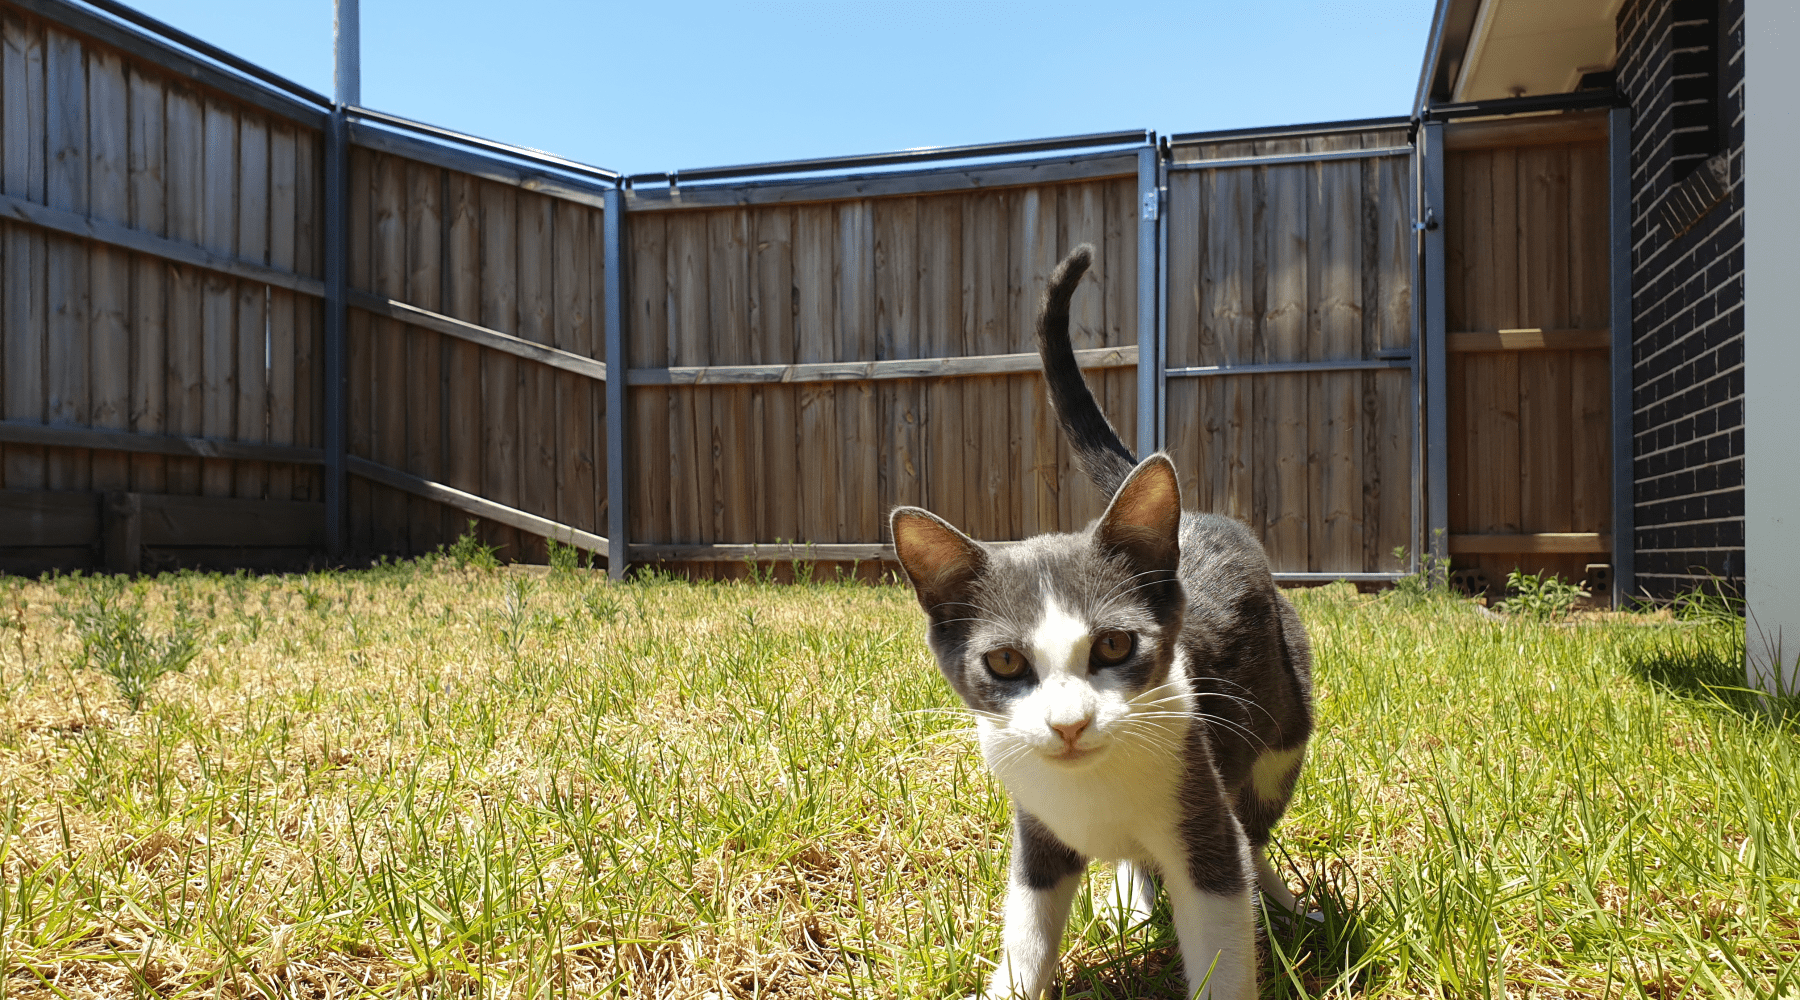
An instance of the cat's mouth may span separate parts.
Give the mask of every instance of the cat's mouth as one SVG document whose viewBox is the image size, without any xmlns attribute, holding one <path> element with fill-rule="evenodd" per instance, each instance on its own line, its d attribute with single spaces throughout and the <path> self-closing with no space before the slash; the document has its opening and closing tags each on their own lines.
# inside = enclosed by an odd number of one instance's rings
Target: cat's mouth
<svg viewBox="0 0 1800 1000">
<path fill-rule="evenodd" d="M 1059 749 L 1048 752 L 1044 755 L 1052 761 L 1063 764 L 1071 764 L 1090 760 L 1102 753 L 1106 747 L 1100 746 L 1085 748 L 1072 748 L 1065 746 Z"/>
</svg>

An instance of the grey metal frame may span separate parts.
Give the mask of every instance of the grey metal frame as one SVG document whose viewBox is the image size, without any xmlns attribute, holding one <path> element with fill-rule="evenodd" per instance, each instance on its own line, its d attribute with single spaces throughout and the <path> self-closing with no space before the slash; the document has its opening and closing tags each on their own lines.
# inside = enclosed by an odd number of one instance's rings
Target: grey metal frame
<svg viewBox="0 0 1800 1000">
<path fill-rule="evenodd" d="M 1162 213 L 1158 153 L 1153 145 L 1138 151 L 1138 172 L 1137 318 L 1139 357 L 1137 387 L 1137 452 L 1141 459 L 1157 451 L 1160 445 L 1158 427 L 1161 405 L 1159 394 L 1162 364 L 1158 341 L 1159 285 L 1158 240 Z"/>
<path fill-rule="evenodd" d="M 1423 343 L 1425 414 L 1426 537 L 1423 543 L 1441 567 L 1448 556 L 1447 391 L 1446 324 L 1446 265 L 1442 207 L 1444 203 L 1444 124 L 1430 121 L 1421 127 L 1419 220 L 1424 242 L 1424 278 L 1421 292 L 1424 316 Z"/>
<path fill-rule="evenodd" d="M 1412 145 L 1361 149 L 1352 149 L 1263 156 L 1241 157 L 1176 162 L 1168 165 L 1167 169 L 1171 171 L 1186 171 L 1207 170 L 1353 159 L 1366 159 L 1386 157 L 1412 156 L 1415 151 Z"/>
<path fill-rule="evenodd" d="M 1167 394 L 1168 362 L 1169 276 L 1166 264 L 1169 252 L 1169 174 L 1170 160 L 1168 146 L 1159 147 L 1158 164 L 1158 192 L 1157 249 L 1158 273 L 1156 300 L 1158 304 L 1156 367 L 1156 439 L 1159 449 L 1167 448 Z"/>
<path fill-rule="evenodd" d="M 1414 363 L 1409 356 L 1371 359 L 1351 359 L 1332 361 L 1283 362 L 1222 366 L 1205 366 L 1165 369 L 1164 376 L 1173 378 L 1318 372 L 1395 369 L 1410 369 Z"/>
<path fill-rule="evenodd" d="M 862 154 L 634 174 L 627 178 L 628 184 L 667 182 L 673 188 L 683 182 L 755 177 L 800 173 L 825 173 L 862 168 L 952 160 L 977 159 L 1102 146 L 1129 146 L 1154 141 L 1154 132 L 1142 129 L 943 147 L 929 147 L 868 154 Z"/>
<path fill-rule="evenodd" d="M 1610 341 L 1612 482 L 1613 606 L 1622 608 L 1635 591 L 1635 477 L 1631 231 L 1631 111 L 1627 108 L 1612 108 L 1608 114 L 1609 171 L 1610 301 Z"/>
<path fill-rule="evenodd" d="M 606 403 L 608 574 L 612 579 L 622 579 L 628 570 L 627 447 L 627 380 L 624 376 L 625 363 L 626 312 L 623 299 L 625 257 L 624 248 L 626 213 L 622 191 L 615 189 L 607 194 L 603 217 L 605 359 L 609 371 L 616 374 L 606 382 L 605 395 Z"/>
</svg>

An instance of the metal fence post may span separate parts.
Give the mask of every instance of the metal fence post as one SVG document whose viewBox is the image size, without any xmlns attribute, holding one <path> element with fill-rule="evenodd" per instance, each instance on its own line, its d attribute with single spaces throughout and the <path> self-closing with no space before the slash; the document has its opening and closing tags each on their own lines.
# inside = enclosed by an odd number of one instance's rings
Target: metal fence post
<svg viewBox="0 0 1800 1000">
<path fill-rule="evenodd" d="M 622 579 L 628 568 L 627 463 L 626 402 L 627 397 L 625 349 L 626 319 L 623 297 L 624 255 L 622 242 L 625 230 L 623 191 L 616 187 L 604 195 L 603 226 L 606 389 L 607 497 L 608 574 L 613 579 Z"/>
<path fill-rule="evenodd" d="M 1157 150 L 1153 135 L 1150 145 L 1140 149 L 1138 155 L 1138 188 L 1140 212 L 1138 224 L 1137 268 L 1137 317 L 1139 354 L 1137 388 L 1137 455 L 1141 459 L 1158 450 L 1160 443 L 1157 432 L 1162 408 L 1158 390 L 1161 382 L 1158 324 L 1158 240 L 1161 199 Z"/>
<path fill-rule="evenodd" d="M 1622 607 L 1635 590 L 1635 525 L 1633 349 L 1631 235 L 1631 110 L 1615 107 L 1608 112 L 1609 165 L 1610 294 L 1610 360 L 1612 432 L 1612 516 L 1613 606 Z"/>
<path fill-rule="evenodd" d="M 327 122 L 325 139 L 324 246 L 325 267 L 324 362 L 324 489 L 327 548 L 332 559 L 342 559 L 346 550 L 347 495 L 346 456 L 347 426 L 346 373 L 346 303 L 347 233 L 346 202 L 348 166 L 347 124 L 341 107 L 333 111 Z"/>
<path fill-rule="evenodd" d="M 1444 127 L 1441 121 L 1423 124 L 1420 219 L 1424 244 L 1424 322 L 1426 425 L 1426 548 L 1433 554 L 1440 574 L 1448 555 L 1448 529 L 1446 308 L 1445 304 L 1446 272 L 1444 232 Z"/>
</svg>

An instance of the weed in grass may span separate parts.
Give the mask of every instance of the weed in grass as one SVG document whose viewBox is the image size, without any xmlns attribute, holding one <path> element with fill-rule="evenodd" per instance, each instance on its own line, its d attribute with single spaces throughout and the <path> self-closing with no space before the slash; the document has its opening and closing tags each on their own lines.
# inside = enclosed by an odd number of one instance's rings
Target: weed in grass
<svg viewBox="0 0 1800 1000">
<path fill-rule="evenodd" d="M 591 568 L 591 554 L 572 544 L 563 544 L 552 538 L 546 538 L 549 572 L 551 578 L 564 578 L 572 576 L 583 569 Z"/>
<path fill-rule="evenodd" d="M 1541 620 L 1559 620 L 1568 616 L 1579 601 L 1592 595 L 1578 585 L 1564 582 L 1555 574 L 1528 574 L 1515 569 L 1509 572 L 1507 583 L 1508 597 L 1496 606 L 1496 610 L 1511 615 Z"/>
<path fill-rule="evenodd" d="M 1428 603 L 1453 600 L 1456 596 L 1448 586 L 1449 560 L 1429 550 L 1420 553 L 1417 571 L 1399 578 L 1392 587 L 1382 592 L 1383 600 L 1401 607 L 1412 608 Z M 1399 546 L 1391 551 L 1396 561 L 1406 563 L 1409 556 L 1406 546 Z"/>
<path fill-rule="evenodd" d="M 142 594 L 127 595 L 124 577 L 91 577 L 83 604 L 63 614 L 76 633 L 81 645 L 76 669 L 92 669 L 110 678 L 133 713 L 140 711 L 157 681 L 168 674 L 184 671 L 199 653 L 202 630 L 190 617 L 179 615 L 167 631 L 152 632 L 147 623 Z"/>
<path fill-rule="evenodd" d="M 466 530 L 448 546 L 439 546 L 441 553 L 460 569 L 496 570 L 500 564 L 497 557 L 498 547 L 482 543 L 478 536 L 479 521 L 470 518 Z"/>
</svg>

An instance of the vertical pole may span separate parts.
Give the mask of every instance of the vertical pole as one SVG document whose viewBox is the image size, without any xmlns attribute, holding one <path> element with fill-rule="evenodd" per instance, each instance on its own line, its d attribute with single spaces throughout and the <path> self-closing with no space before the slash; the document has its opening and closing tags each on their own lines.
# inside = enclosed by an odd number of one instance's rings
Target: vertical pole
<svg viewBox="0 0 1800 1000">
<path fill-rule="evenodd" d="M 604 241 L 604 307 L 606 383 L 607 499 L 608 572 L 611 579 L 622 579 L 628 568 L 627 463 L 626 402 L 627 395 L 625 350 L 626 318 L 623 297 L 624 258 L 623 247 L 625 210 L 622 190 L 615 188 L 604 195 L 603 237 Z"/>
<path fill-rule="evenodd" d="M 1168 412 L 1166 386 L 1167 360 L 1167 340 L 1170 302 L 1168 269 L 1164 265 L 1168 260 L 1168 249 L 1170 218 L 1167 210 L 1170 203 L 1168 192 L 1169 173 L 1166 160 L 1159 153 L 1157 182 L 1159 195 L 1157 260 L 1158 264 L 1157 310 L 1156 405 L 1156 440 L 1159 448 L 1167 448 L 1167 420 Z"/>
<path fill-rule="evenodd" d="M 1161 214 L 1156 147 L 1153 142 L 1138 151 L 1138 186 L 1140 210 L 1137 255 L 1137 317 L 1139 354 L 1137 389 L 1137 453 L 1140 460 L 1158 449 L 1157 422 L 1161 408 L 1157 392 L 1160 379 L 1157 328 L 1157 245 L 1158 221 Z"/>
<path fill-rule="evenodd" d="M 1423 174 L 1423 132 L 1416 130 L 1413 138 L 1414 150 L 1411 160 L 1410 214 L 1413 220 L 1415 250 L 1409 263 L 1410 309 L 1410 355 L 1409 366 L 1411 421 L 1411 477 L 1407 569 L 1407 573 L 1418 574 L 1422 567 L 1421 554 L 1429 538 L 1423 524 L 1425 487 L 1423 457 L 1425 445 L 1422 365 L 1423 335 L 1423 297 L 1420 293 L 1422 272 L 1423 240 L 1421 187 Z"/>
<path fill-rule="evenodd" d="M 1444 189 L 1444 124 L 1430 121 L 1422 126 L 1423 142 L 1421 169 L 1421 220 L 1424 244 L 1424 282 L 1420 291 L 1424 300 L 1424 332 L 1426 452 L 1426 546 L 1441 568 L 1448 556 L 1448 459 L 1446 326 L 1445 293 L 1446 283 Z"/>
<path fill-rule="evenodd" d="M 1627 108 L 1612 108 L 1608 114 L 1609 168 L 1610 287 L 1610 368 L 1611 382 L 1612 522 L 1613 606 L 1622 607 L 1635 590 L 1634 434 L 1631 233 L 1631 111 Z"/>
<path fill-rule="evenodd" d="M 324 370 L 325 502 L 327 550 L 334 560 L 342 558 L 346 553 L 347 491 L 346 464 L 347 421 L 346 308 L 347 230 L 346 205 L 348 162 L 347 125 L 341 108 L 333 111 L 327 122 L 325 140 L 324 243 L 325 257 Z"/>
<path fill-rule="evenodd" d="M 325 305 L 324 326 L 324 424 L 326 536 L 328 552 L 334 560 L 344 557 L 347 546 L 347 485 L 346 462 L 347 423 L 346 306 L 348 150 L 347 124 L 343 108 L 360 104 L 360 37 L 359 0 L 334 0 L 334 70 L 335 106 L 326 124 L 324 178 Z"/>
<path fill-rule="evenodd" d="M 336 103 L 340 106 L 360 106 L 360 21 L 359 0 L 334 0 L 334 82 Z"/>
</svg>

